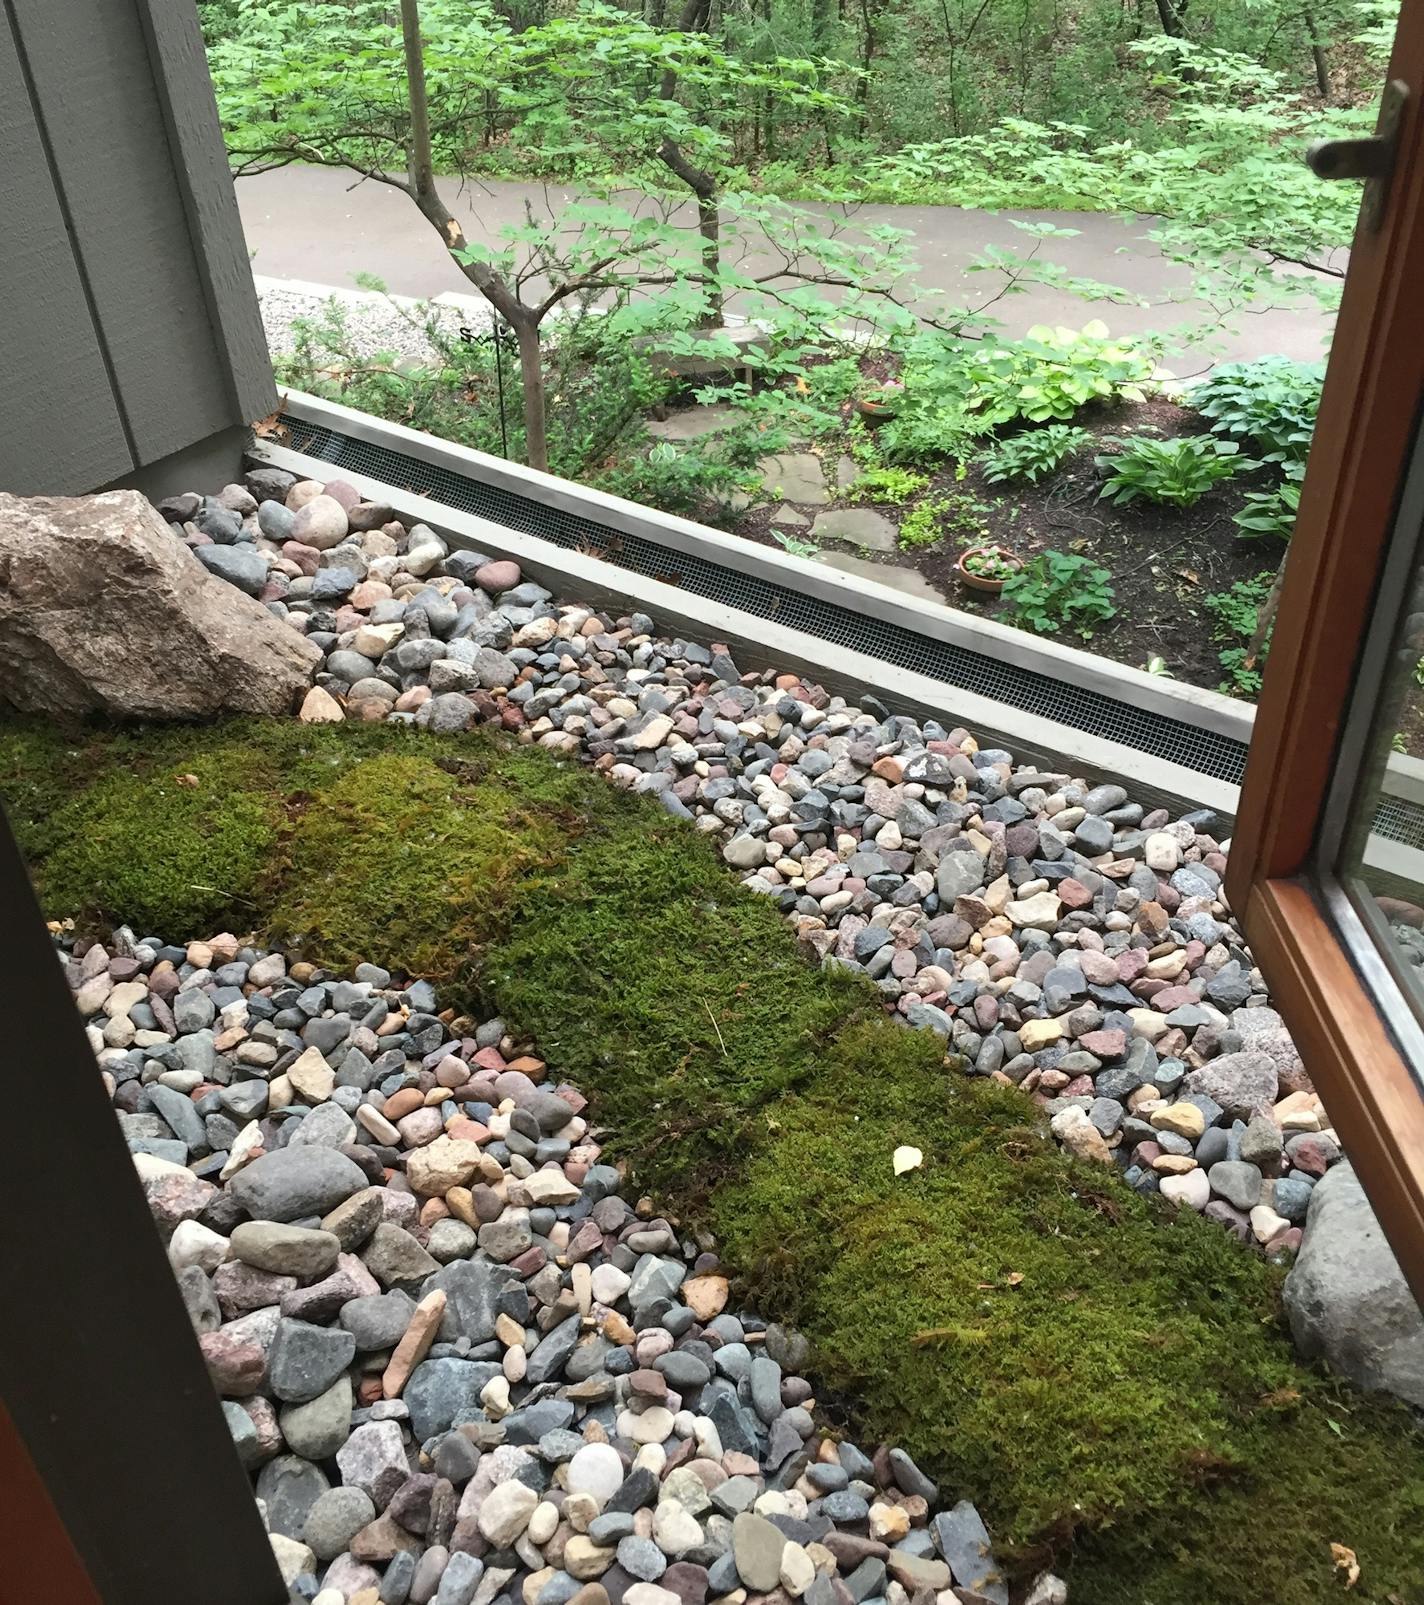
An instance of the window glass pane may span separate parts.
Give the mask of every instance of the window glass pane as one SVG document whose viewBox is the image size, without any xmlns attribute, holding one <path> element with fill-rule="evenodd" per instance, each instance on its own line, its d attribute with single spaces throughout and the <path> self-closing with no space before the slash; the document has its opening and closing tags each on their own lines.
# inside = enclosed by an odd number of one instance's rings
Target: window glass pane
<svg viewBox="0 0 1424 1605">
<path fill-rule="evenodd" d="M 1416 1014 L 1424 1019 L 1424 558 L 1418 502 L 1421 476 L 1418 462 L 1403 501 L 1395 546 L 1380 587 L 1373 638 L 1362 664 L 1358 696 L 1343 738 L 1340 793 L 1351 798 L 1339 821 L 1338 873 L 1371 938 Z"/>
</svg>

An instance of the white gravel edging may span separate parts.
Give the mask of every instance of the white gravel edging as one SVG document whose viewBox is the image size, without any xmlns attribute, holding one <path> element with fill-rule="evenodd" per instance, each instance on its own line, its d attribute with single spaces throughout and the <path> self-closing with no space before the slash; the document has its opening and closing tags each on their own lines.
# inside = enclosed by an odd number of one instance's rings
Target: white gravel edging
<svg viewBox="0 0 1424 1605">
<path fill-rule="evenodd" d="M 368 357 L 387 351 L 399 358 L 421 363 L 432 361 L 438 354 L 419 327 L 430 317 L 454 339 L 464 327 L 483 332 L 491 326 L 490 307 L 479 297 L 447 292 L 429 301 L 374 291 L 253 275 L 269 350 L 274 356 L 291 354 L 295 347 L 294 323 L 300 319 L 317 317 L 330 302 L 336 302 L 345 314 L 357 353 Z"/>
</svg>

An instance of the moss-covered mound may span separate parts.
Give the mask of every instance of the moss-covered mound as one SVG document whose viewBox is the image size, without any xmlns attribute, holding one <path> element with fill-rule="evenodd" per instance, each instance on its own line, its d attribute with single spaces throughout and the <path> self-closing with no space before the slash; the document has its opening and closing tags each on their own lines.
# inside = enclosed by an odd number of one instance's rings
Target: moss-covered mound
<svg viewBox="0 0 1424 1605">
<path fill-rule="evenodd" d="M 341 964 L 361 957 L 434 976 L 455 990 L 477 987 L 592 1096 L 613 1147 L 663 1199 L 714 1230 L 764 1312 L 796 1320 L 816 1345 L 818 1371 L 868 1435 L 894 1437 L 941 1478 L 945 1495 L 972 1497 L 1022 1565 L 1055 1551 L 1085 1605 L 1238 1605 L 1335 1599 L 1342 1591 L 1330 1544 L 1355 1550 L 1362 1570 L 1354 1599 L 1424 1601 L 1424 1445 L 1407 1410 L 1350 1394 L 1293 1362 L 1278 1312 L 1278 1274 L 1194 1215 L 1172 1216 L 1056 1150 L 1017 1093 L 962 1078 L 945 1066 L 939 1039 L 888 1022 L 868 985 L 806 966 L 778 914 L 730 881 L 709 844 L 653 807 L 540 754 L 469 736 L 442 741 L 387 727 L 324 729 L 252 724 L 65 739 L 34 729 L 0 730 L 0 788 L 52 914 L 97 923 L 117 916 L 178 939 L 226 925 L 300 942 L 309 956 Z M 923 1168 L 895 1179 L 889 1156 L 903 1142 L 924 1150 Z"/>
</svg>

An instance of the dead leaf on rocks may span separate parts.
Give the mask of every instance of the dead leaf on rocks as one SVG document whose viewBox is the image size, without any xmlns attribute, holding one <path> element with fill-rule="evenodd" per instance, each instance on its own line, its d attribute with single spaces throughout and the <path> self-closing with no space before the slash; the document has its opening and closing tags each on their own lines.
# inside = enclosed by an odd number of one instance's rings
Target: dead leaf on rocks
<svg viewBox="0 0 1424 1605">
<path fill-rule="evenodd" d="M 1335 1566 L 1344 1575 L 1344 1588 L 1347 1590 L 1354 1587 L 1360 1576 L 1360 1568 L 1355 1552 L 1346 1546 L 1333 1542 L 1329 1545 Z"/>
<path fill-rule="evenodd" d="M 198 776 L 190 773 L 175 775 L 175 781 L 177 785 L 189 789 L 194 789 L 198 787 L 200 783 Z"/>
<path fill-rule="evenodd" d="M 257 438 L 284 441 L 290 440 L 290 428 L 283 421 L 282 416 L 285 404 L 285 397 L 281 397 L 275 411 L 252 424 L 253 433 Z"/>
</svg>

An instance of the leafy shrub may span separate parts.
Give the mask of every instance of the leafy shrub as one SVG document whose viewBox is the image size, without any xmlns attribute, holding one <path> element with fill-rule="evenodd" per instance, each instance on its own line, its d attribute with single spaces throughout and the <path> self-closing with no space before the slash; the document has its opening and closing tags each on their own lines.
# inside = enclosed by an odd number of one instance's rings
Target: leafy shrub
<svg viewBox="0 0 1424 1605">
<path fill-rule="evenodd" d="M 1298 514 L 1302 487 L 1299 481 L 1286 480 L 1273 490 L 1247 493 L 1243 507 L 1233 517 L 1242 538 L 1275 537 L 1287 542 L 1291 537 Z"/>
<path fill-rule="evenodd" d="M 1212 431 L 1255 451 L 1267 462 L 1304 462 L 1314 429 L 1324 375 L 1323 364 L 1295 362 L 1282 357 L 1267 357 L 1256 361 L 1223 365 L 1190 391 L 1190 404 L 1212 421 Z"/>
<path fill-rule="evenodd" d="M 1035 483 L 1057 470 L 1066 459 L 1086 445 L 1091 437 L 1089 430 L 1067 424 L 1053 423 L 1039 429 L 1027 431 L 998 442 L 982 455 L 980 460 L 987 482 L 997 484 L 1018 479 Z"/>
<path fill-rule="evenodd" d="M 990 338 L 962 347 L 959 366 L 964 384 L 963 408 L 990 428 L 1020 419 L 1032 422 L 1072 419 L 1082 407 L 1093 401 L 1142 401 L 1154 368 L 1152 356 L 1130 342 L 1112 340 L 1105 325 L 1095 320 L 1077 331 L 1061 327 L 1034 326 L 1021 341 L 1003 342 Z"/>
<path fill-rule="evenodd" d="M 389 351 L 373 350 L 335 297 L 311 317 L 294 320 L 294 350 L 278 356 L 274 365 L 280 382 L 465 446 L 493 454 L 523 460 L 524 422 L 518 358 L 505 354 L 502 391 L 491 345 L 463 342 L 435 309 L 389 300 L 390 309 L 430 348 L 429 360 L 415 364 Z M 547 417 L 551 471 L 578 478 L 603 461 L 638 424 L 644 412 L 667 395 L 670 381 L 654 372 L 627 340 L 618 338 L 605 319 L 576 310 L 549 327 L 543 347 L 546 388 L 551 401 Z M 366 288 L 381 288 L 378 281 L 362 280 Z"/>
<path fill-rule="evenodd" d="M 759 484 L 754 465 L 769 448 L 766 437 L 752 426 L 723 430 L 691 443 L 658 442 L 645 452 L 638 452 L 604 471 L 596 481 L 599 489 L 673 514 L 691 515 L 705 510 L 709 504 L 726 501 L 738 492 L 752 494 Z"/>
<path fill-rule="evenodd" d="M 851 501 L 898 504 L 905 501 L 926 487 L 929 481 L 927 476 L 901 467 L 887 467 L 866 469 L 852 484 L 847 494 Z"/>
<path fill-rule="evenodd" d="M 1230 695 L 1253 697 L 1260 693 L 1264 663 L 1269 651 L 1270 635 L 1262 646 L 1256 664 L 1247 669 L 1244 661 L 1257 628 L 1260 609 L 1270 592 L 1274 579 L 1273 572 L 1265 571 L 1250 579 L 1235 582 L 1228 590 L 1206 595 L 1203 602 L 1213 619 L 1213 641 L 1226 644 L 1218 656 L 1226 677 L 1219 688 Z"/>
<path fill-rule="evenodd" d="M 958 404 L 947 399 L 928 399 L 922 395 L 903 401 L 894 420 L 883 425 L 880 431 L 884 455 L 892 462 L 917 463 L 937 463 L 952 459 L 962 464 L 972 455 L 983 430 Z"/>
<path fill-rule="evenodd" d="M 1124 505 L 1141 497 L 1158 504 L 1184 508 L 1194 503 L 1217 483 L 1233 476 L 1239 467 L 1253 465 L 1238 456 L 1237 444 L 1210 436 L 1192 436 L 1163 440 L 1140 436 L 1116 442 L 1118 451 L 1096 458 L 1097 465 L 1110 471 L 1100 496 Z"/>
<path fill-rule="evenodd" d="M 1047 549 L 1006 582 L 1002 595 L 1012 608 L 1012 622 L 1042 635 L 1062 629 L 1072 629 L 1085 640 L 1091 636 L 1096 625 L 1116 616 L 1110 572 L 1085 557 Z"/>
</svg>

